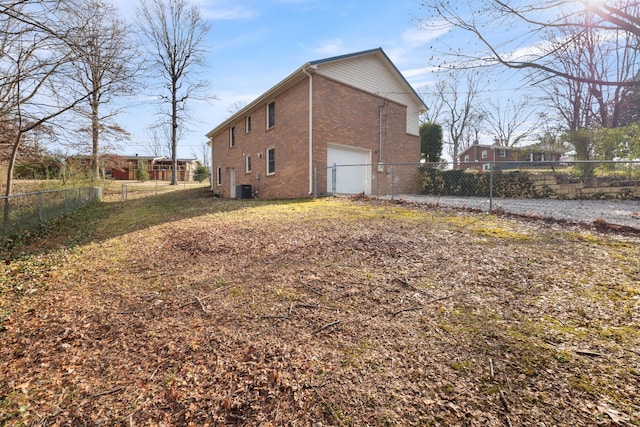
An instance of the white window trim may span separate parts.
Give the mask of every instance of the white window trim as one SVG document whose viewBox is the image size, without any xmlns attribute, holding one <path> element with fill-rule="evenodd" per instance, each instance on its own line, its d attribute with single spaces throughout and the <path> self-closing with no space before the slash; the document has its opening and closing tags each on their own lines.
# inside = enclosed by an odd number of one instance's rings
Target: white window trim
<svg viewBox="0 0 640 427">
<path fill-rule="evenodd" d="M 270 176 L 275 174 L 277 169 L 273 171 L 269 171 L 269 152 L 270 150 L 274 150 L 274 158 L 275 156 L 275 146 L 271 146 L 266 148 L 265 153 L 265 166 L 266 176 Z M 274 164 L 275 162 L 275 157 L 274 159 Z"/>
<path fill-rule="evenodd" d="M 247 173 L 247 174 L 252 172 L 251 163 L 251 155 L 246 155 L 245 158 L 245 173 Z"/>
<path fill-rule="evenodd" d="M 491 169 L 491 165 L 488 163 L 484 163 L 482 166 L 483 171 L 489 171 Z"/>
<path fill-rule="evenodd" d="M 481 158 L 484 159 L 488 158 L 488 150 L 483 150 L 481 153 Z"/>
<path fill-rule="evenodd" d="M 275 100 L 272 100 L 266 104 L 265 112 L 266 116 L 266 120 L 265 121 L 267 130 L 271 129 L 274 127 L 275 127 L 276 120 L 275 119 Z M 273 125 L 269 126 L 270 125 L 269 120 L 269 106 L 273 104 L 274 106 L 274 121 Z"/>
<path fill-rule="evenodd" d="M 236 143 L 235 138 L 235 126 L 231 126 L 229 129 L 229 147 L 231 148 L 235 147 Z"/>
<path fill-rule="evenodd" d="M 249 115 L 245 116 L 245 133 L 249 133 L 251 131 L 252 123 L 251 117 L 252 116 Z"/>
<path fill-rule="evenodd" d="M 464 162 L 469 162 L 470 158 L 470 157 L 468 154 L 464 156 Z"/>
</svg>

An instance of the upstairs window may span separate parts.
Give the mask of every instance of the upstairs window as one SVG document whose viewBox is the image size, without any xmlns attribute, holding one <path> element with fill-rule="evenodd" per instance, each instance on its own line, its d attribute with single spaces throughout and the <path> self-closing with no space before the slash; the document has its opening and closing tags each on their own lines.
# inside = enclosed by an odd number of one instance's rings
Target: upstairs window
<svg viewBox="0 0 640 427">
<path fill-rule="evenodd" d="M 235 137 L 235 127 L 231 127 L 230 129 L 229 136 L 229 143 L 230 147 L 234 147 L 236 142 Z"/>
<path fill-rule="evenodd" d="M 267 151 L 266 159 L 267 175 L 271 175 L 275 173 L 275 148 L 268 148 Z"/>
<path fill-rule="evenodd" d="M 464 162 L 469 162 L 470 157 L 468 156 L 470 155 L 465 155 L 464 158 Z"/>
<path fill-rule="evenodd" d="M 252 123 L 251 116 L 246 116 L 245 119 L 245 132 L 248 133 L 251 131 Z"/>
<path fill-rule="evenodd" d="M 507 157 L 507 150 L 503 149 L 500 149 L 499 152 L 499 157 Z"/>
<path fill-rule="evenodd" d="M 486 159 L 488 156 L 488 152 L 487 150 L 483 150 L 481 154 L 482 159 Z"/>
<path fill-rule="evenodd" d="M 267 129 L 271 129 L 275 124 L 275 101 L 272 102 L 267 105 Z"/>
</svg>

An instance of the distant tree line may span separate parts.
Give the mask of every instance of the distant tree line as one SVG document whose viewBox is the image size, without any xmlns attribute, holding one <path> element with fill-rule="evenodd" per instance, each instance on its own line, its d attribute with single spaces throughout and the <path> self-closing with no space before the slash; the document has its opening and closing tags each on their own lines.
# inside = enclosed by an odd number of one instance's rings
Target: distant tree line
<svg viewBox="0 0 640 427">
<path fill-rule="evenodd" d="M 46 159 L 39 154 L 48 143 L 70 141 L 69 148 L 92 156 L 90 176 L 98 180 L 105 156 L 130 135 L 115 119 L 122 111 L 114 106 L 116 99 L 134 95 L 144 89 L 157 100 L 160 108 L 162 125 L 168 125 L 171 153 L 174 164 L 172 183 L 177 183 L 176 170 L 178 136 L 189 120 L 187 102 L 203 93 L 207 85 L 195 75 L 205 58 L 204 39 L 210 28 L 197 7 L 186 0 L 141 0 L 138 22 L 128 24 L 108 0 L 10 0 L 0 3 L 0 141 L 8 163 L 6 195 L 11 195 L 13 175 L 25 176 L 30 170 L 37 175 L 52 176 L 56 155 L 52 154 Z M 142 78 L 159 83 L 143 88 Z"/>
<path fill-rule="evenodd" d="M 640 159 L 640 134 L 638 130 L 640 115 L 640 3 L 632 0 L 608 1 L 577 1 L 507 2 L 499 0 L 481 0 L 462 4 L 445 0 L 421 0 L 426 16 L 421 20 L 424 28 L 441 32 L 446 37 L 456 30 L 456 40 L 466 34 L 465 44 L 468 48 L 439 50 L 440 43 L 432 43 L 431 65 L 440 70 L 438 83 L 419 89 L 429 108 L 424 121 L 442 124 L 447 152 L 456 163 L 460 153 L 474 143 L 488 140 L 504 146 L 518 146 L 536 143 L 569 152 L 578 160 Z M 500 79 L 507 77 L 522 81 L 521 89 L 510 93 L 500 89 Z M 497 87 L 496 93 L 491 94 L 488 87 Z"/>
</svg>

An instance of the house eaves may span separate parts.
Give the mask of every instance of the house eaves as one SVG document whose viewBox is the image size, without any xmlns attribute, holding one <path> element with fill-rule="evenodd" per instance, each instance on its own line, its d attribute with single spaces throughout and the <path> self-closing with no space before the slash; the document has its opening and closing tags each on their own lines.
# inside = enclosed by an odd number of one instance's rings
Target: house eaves
<svg viewBox="0 0 640 427">
<path fill-rule="evenodd" d="M 417 104 L 420 106 L 420 112 L 426 112 L 428 108 L 422 99 L 387 55 L 381 47 L 378 48 L 342 55 L 310 62 L 309 65 L 313 67 L 323 64 L 350 59 L 362 56 L 372 55 L 376 55 L 382 58 L 387 65 L 399 79 L 398 79 L 405 88 L 409 94 L 413 95 L 416 99 Z"/>
<path fill-rule="evenodd" d="M 240 110 L 235 113 L 205 135 L 209 139 L 219 132 L 227 128 L 258 106 L 271 100 L 280 93 L 307 77 L 308 73 L 312 74 L 323 64 L 369 55 L 379 55 L 396 76 L 401 83 L 411 95 L 415 97 L 416 103 L 419 107 L 420 112 L 426 112 L 428 108 L 422 99 L 408 82 L 382 49 L 378 48 L 342 55 L 308 62 L 260 96 Z"/>
<path fill-rule="evenodd" d="M 266 92 L 228 118 L 215 128 L 206 134 L 205 136 L 210 139 L 217 133 L 227 128 L 256 107 L 273 99 L 277 95 L 295 84 L 306 77 L 304 70 L 310 67 L 310 63 L 306 63 Z"/>
</svg>

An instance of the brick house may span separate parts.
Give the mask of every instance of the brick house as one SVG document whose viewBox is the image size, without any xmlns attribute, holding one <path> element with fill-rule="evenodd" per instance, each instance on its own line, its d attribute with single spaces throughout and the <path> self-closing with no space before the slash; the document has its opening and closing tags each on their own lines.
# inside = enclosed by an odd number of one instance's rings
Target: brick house
<svg viewBox="0 0 640 427">
<path fill-rule="evenodd" d="M 123 156 L 110 154 L 101 155 L 101 162 L 104 162 L 103 168 L 105 176 L 118 180 L 136 180 L 136 172 L 140 164 L 144 164 L 149 172 L 149 180 L 156 180 L 167 181 L 171 180 L 172 161 L 171 158 L 151 156 Z M 178 168 L 177 177 L 177 181 L 193 181 L 195 170 L 200 163 L 197 159 L 177 159 Z M 75 155 L 67 158 L 66 161 L 68 165 L 85 172 L 92 168 L 93 160 L 91 156 Z"/>
<path fill-rule="evenodd" d="M 206 134 L 212 151 L 213 190 L 222 197 L 301 198 L 330 192 L 333 188 L 333 175 L 328 165 L 338 165 L 335 191 L 343 194 L 372 193 L 383 184 L 387 185 L 391 178 L 385 165 L 389 163 L 416 163 L 420 162 L 419 113 L 426 111 L 426 106 L 381 48 L 306 63 L 283 80 Z"/>
<path fill-rule="evenodd" d="M 112 178 L 118 180 L 135 180 L 137 170 L 140 164 L 144 163 L 149 173 L 149 180 L 171 181 L 172 162 L 171 158 L 150 156 L 135 156 L 129 156 L 125 157 L 125 163 L 120 167 L 112 167 L 111 172 Z M 178 181 L 193 181 L 195 170 L 201 163 L 196 159 L 183 159 L 177 158 L 177 172 L 176 177 Z"/>
<path fill-rule="evenodd" d="M 492 145 L 474 144 L 462 152 L 458 158 L 458 169 L 463 169 L 490 170 L 490 163 L 496 163 L 496 168 L 508 168 L 516 162 L 545 162 L 558 161 L 561 159 L 563 152 L 556 150 L 548 150 L 542 149 L 537 145 L 521 147 L 507 147 L 497 143 Z"/>
</svg>

